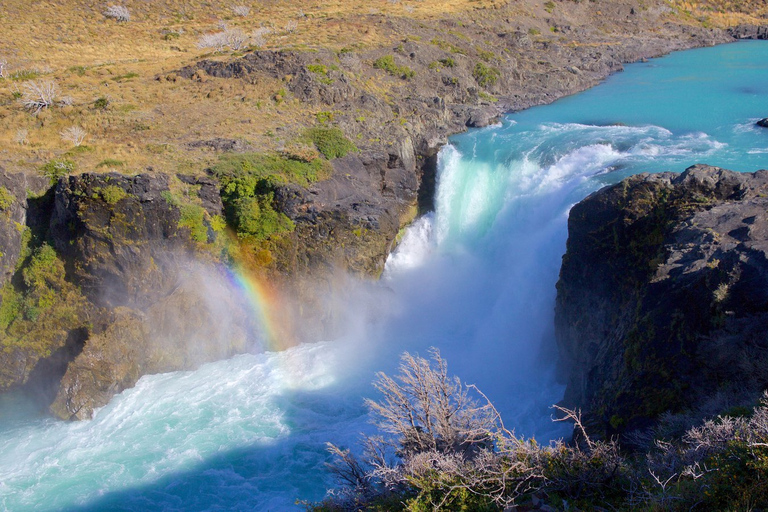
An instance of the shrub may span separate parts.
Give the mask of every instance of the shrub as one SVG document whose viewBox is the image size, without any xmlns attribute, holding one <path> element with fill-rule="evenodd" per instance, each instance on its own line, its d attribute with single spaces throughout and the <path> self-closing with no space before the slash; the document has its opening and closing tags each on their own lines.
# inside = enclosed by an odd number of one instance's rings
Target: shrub
<svg viewBox="0 0 768 512">
<path fill-rule="evenodd" d="M 275 208 L 274 195 L 277 186 L 282 183 L 297 183 L 306 187 L 309 183 L 328 177 L 330 170 L 328 161 L 318 158 L 314 159 L 309 162 L 290 158 L 277 154 L 247 153 L 222 156 L 219 161 L 211 170 L 221 183 L 221 194 L 228 223 L 234 227 L 239 237 L 256 242 L 260 242 L 293 230 L 295 225 L 289 218 Z"/>
<path fill-rule="evenodd" d="M 40 168 L 42 174 L 50 179 L 52 184 L 55 184 L 60 178 L 68 175 L 75 171 L 75 164 L 73 161 L 64 159 L 55 159 L 50 161 Z"/>
<path fill-rule="evenodd" d="M 22 350 L 27 361 L 34 361 L 40 357 L 46 357 L 56 348 L 62 345 L 68 331 L 82 327 L 87 323 L 87 316 L 83 314 L 87 306 L 87 302 L 77 287 L 65 280 L 66 273 L 63 262 L 52 247 L 44 243 L 35 250 L 23 249 L 15 278 L 0 289 L 2 300 L 0 307 L 0 349 L 5 351 Z M 29 243 L 28 229 L 24 240 Z"/>
<path fill-rule="evenodd" d="M 195 204 L 187 203 L 180 206 L 180 219 L 178 225 L 181 227 L 187 227 L 190 231 L 190 237 L 195 241 L 201 243 L 207 242 L 208 238 L 208 230 L 204 223 L 205 215 L 205 211 L 203 207 Z"/>
<path fill-rule="evenodd" d="M 83 128 L 76 126 L 72 126 L 60 132 L 61 137 L 65 142 L 69 142 L 76 147 L 80 147 L 88 133 Z"/>
<path fill-rule="evenodd" d="M 109 185 L 104 187 L 99 191 L 100 195 L 104 201 L 108 204 L 113 206 L 123 199 L 127 197 L 128 193 L 122 188 L 118 186 L 114 185 Z"/>
<path fill-rule="evenodd" d="M 373 62 L 373 68 L 381 69 L 392 75 L 404 79 L 409 79 L 415 77 L 415 72 L 410 68 L 406 66 L 400 66 L 396 64 L 392 55 L 388 55 L 380 57 Z"/>
<path fill-rule="evenodd" d="M 51 108 L 55 103 L 56 98 L 58 94 L 58 89 L 56 83 L 52 81 L 31 81 L 24 84 L 23 99 L 23 104 L 25 108 L 36 113 L 40 112 L 44 108 Z"/>
<path fill-rule="evenodd" d="M 10 190 L 3 186 L 0 186 L 0 211 L 5 211 L 9 209 L 15 201 L 15 197 L 10 191 Z"/>
<path fill-rule="evenodd" d="M 248 45 L 250 38 L 242 31 L 238 29 L 228 29 L 221 32 L 203 35 L 199 40 L 197 44 L 198 48 L 212 48 L 216 51 L 222 51 L 228 47 L 235 51 L 243 49 Z"/>
<path fill-rule="evenodd" d="M 7 78 L 8 74 L 8 65 L 7 60 L 1 57 L 0 58 L 0 78 Z"/>
<path fill-rule="evenodd" d="M 95 109 L 100 110 L 105 110 L 109 107 L 110 103 L 109 99 L 105 97 L 99 97 L 94 101 L 93 105 Z"/>
<path fill-rule="evenodd" d="M 367 456 L 360 461 L 347 450 L 329 444 L 329 449 L 338 459 L 328 467 L 347 486 L 345 491 L 332 495 L 325 505 L 330 509 L 374 509 L 376 504 L 399 499 L 410 510 L 491 510 L 502 509 L 530 490 L 542 476 L 536 464 L 536 445 L 516 438 L 504 427 L 496 410 L 486 398 L 473 387 L 463 385 L 459 379 L 448 375 L 447 365 L 434 348 L 431 361 L 404 353 L 398 374 L 394 379 L 380 372 L 373 384 L 383 397 L 379 400 L 366 400 L 373 422 L 384 435 L 364 438 Z"/>
<path fill-rule="evenodd" d="M 340 158 L 345 156 L 351 152 L 357 151 L 357 147 L 345 137 L 342 131 L 339 128 L 317 127 L 306 130 L 305 135 L 315 146 L 322 155 L 329 159 Z"/>
<path fill-rule="evenodd" d="M 131 16 L 129 11 L 126 7 L 122 6 L 117 6 L 113 5 L 106 8 L 104 12 L 104 16 L 108 18 L 114 19 L 119 22 L 126 22 L 130 21 Z"/>
<path fill-rule="evenodd" d="M 483 87 L 492 86 L 497 82 L 500 76 L 500 71 L 496 68 L 485 64 L 481 62 L 478 62 L 473 71 L 473 76 L 479 85 Z"/>
</svg>

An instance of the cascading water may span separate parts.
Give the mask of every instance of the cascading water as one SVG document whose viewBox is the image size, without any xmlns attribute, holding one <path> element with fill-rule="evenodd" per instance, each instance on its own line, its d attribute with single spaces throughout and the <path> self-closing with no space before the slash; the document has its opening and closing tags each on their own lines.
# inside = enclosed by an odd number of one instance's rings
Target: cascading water
<svg viewBox="0 0 768 512">
<path fill-rule="evenodd" d="M 768 131 L 753 127 L 768 96 L 768 47 L 757 42 L 687 52 L 632 67 L 592 91 L 510 116 L 499 125 L 457 136 L 440 153 L 436 212 L 416 221 L 390 259 L 380 284 L 355 286 L 344 292 L 350 305 L 350 329 L 343 339 L 299 346 L 279 353 L 248 354 L 203 366 L 198 370 L 145 377 L 98 412 L 91 422 L 65 423 L 48 419 L 19 395 L 0 396 L 0 510 L 195 510 L 218 509 L 281 510 L 296 508 L 295 499 L 319 499 L 333 483 L 323 467 L 326 441 L 353 447 L 360 432 L 370 431 L 361 398 L 374 395 L 370 383 L 376 370 L 393 371 L 402 350 L 425 353 L 429 346 L 439 347 L 452 372 L 485 391 L 517 433 L 546 440 L 568 434 L 550 420 L 548 407 L 563 395 L 554 375 L 553 308 L 560 259 L 565 248 L 567 213 L 571 205 L 603 185 L 641 171 L 682 170 L 693 163 L 704 162 L 746 172 L 768 166 Z"/>
</svg>

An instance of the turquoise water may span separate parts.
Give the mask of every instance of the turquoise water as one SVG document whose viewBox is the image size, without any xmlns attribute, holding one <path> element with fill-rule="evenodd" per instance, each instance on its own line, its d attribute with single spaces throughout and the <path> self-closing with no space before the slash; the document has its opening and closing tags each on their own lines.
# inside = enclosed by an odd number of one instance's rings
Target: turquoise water
<svg viewBox="0 0 768 512">
<path fill-rule="evenodd" d="M 430 346 L 440 347 L 451 371 L 486 392 L 519 434 L 545 440 L 569 434 L 561 425 L 552 425 L 548 406 L 561 398 L 563 389 L 555 380 L 552 317 L 559 262 L 565 247 L 567 213 L 571 205 L 599 187 L 636 172 L 679 171 L 695 163 L 707 163 L 744 171 L 768 168 L 768 131 L 752 126 L 758 118 L 768 116 L 768 44 L 750 42 L 685 52 L 630 66 L 591 91 L 506 117 L 501 124 L 454 137 L 441 153 L 435 213 L 416 221 L 393 256 L 380 283 L 349 283 L 330 297 L 347 313 L 347 331 L 342 339 L 304 345 L 281 353 L 248 354 L 204 366 L 198 370 L 145 377 L 83 423 L 54 422 L 17 395 L 0 396 L 0 510 L 300 510 L 295 499 L 320 499 L 332 481 L 323 469 L 325 440 L 352 447 L 360 432 L 370 431 L 361 399 L 375 395 L 370 383 L 376 370 L 392 371 L 402 350 L 424 351 Z"/>
</svg>

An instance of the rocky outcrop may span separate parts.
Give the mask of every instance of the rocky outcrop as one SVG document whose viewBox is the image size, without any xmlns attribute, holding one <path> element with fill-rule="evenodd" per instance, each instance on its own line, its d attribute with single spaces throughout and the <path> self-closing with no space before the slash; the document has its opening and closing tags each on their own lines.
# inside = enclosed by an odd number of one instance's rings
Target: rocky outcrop
<svg viewBox="0 0 768 512">
<path fill-rule="evenodd" d="M 768 26 L 752 25 L 737 25 L 737 26 L 729 28 L 728 31 L 734 38 L 741 39 L 748 39 L 763 40 L 768 39 Z"/>
<path fill-rule="evenodd" d="M 663 412 L 695 408 L 715 392 L 731 388 L 759 393 L 768 383 L 768 200 L 768 171 L 744 174 L 698 164 L 679 175 L 671 173 L 637 175 L 595 193 L 572 208 L 569 219 L 569 237 L 557 289 L 556 332 L 562 362 L 569 375 L 564 403 L 582 409 L 591 432 L 607 435 L 647 426 Z"/>
<path fill-rule="evenodd" d="M 768 128 L 768 118 L 764 118 L 756 122 L 756 125 L 761 127 Z"/>
<path fill-rule="evenodd" d="M 45 219 L 46 211 L 50 197 L 43 197 L 50 186 L 50 181 L 42 176 L 29 176 L 25 174 L 8 174 L 0 167 L 0 286 L 9 281 L 16 269 L 23 245 L 22 239 L 26 226 L 38 227 L 41 215 Z"/>
</svg>

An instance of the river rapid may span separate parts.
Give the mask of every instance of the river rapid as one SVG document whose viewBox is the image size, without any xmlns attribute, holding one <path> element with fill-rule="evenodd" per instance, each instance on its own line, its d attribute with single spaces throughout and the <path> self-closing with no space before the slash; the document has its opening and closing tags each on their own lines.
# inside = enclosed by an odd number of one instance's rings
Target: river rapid
<svg viewBox="0 0 768 512">
<path fill-rule="evenodd" d="M 568 428 L 551 422 L 549 406 L 562 398 L 563 387 L 557 383 L 553 320 L 555 285 L 567 236 L 567 215 L 571 206 L 598 188 L 639 172 L 681 171 L 694 163 L 707 163 L 743 172 L 768 167 L 768 130 L 754 126 L 757 120 L 768 115 L 768 43 L 748 42 L 691 51 L 632 65 L 591 90 L 544 106 L 505 116 L 498 125 L 455 136 L 440 153 L 435 211 L 411 225 L 378 283 L 351 283 L 338 300 L 346 302 L 348 327 L 340 340 L 319 340 L 283 351 L 246 354 L 188 371 L 142 377 L 136 387 L 119 394 L 90 421 L 67 423 L 53 420 L 19 393 L 0 396 L 0 510 L 301 510 L 295 500 L 319 500 L 334 482 L 324 470 L 326 441 L 353 447 L 362 432 L 371 432 L 362 398 L 376 396 L 371 384 L 376 371 L 395 372 L 399 354 L 406 350 L 426 355 L 429 346 L 439 347 L 452 372 L 485 391 L 517 434 L 545 441 L 569 435 Z"/>
</svg>

